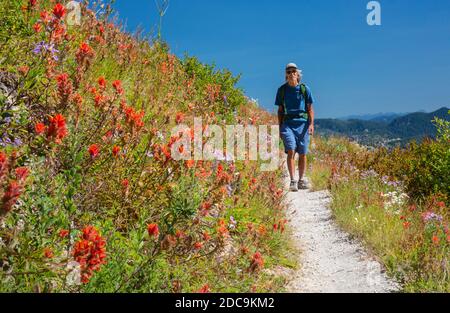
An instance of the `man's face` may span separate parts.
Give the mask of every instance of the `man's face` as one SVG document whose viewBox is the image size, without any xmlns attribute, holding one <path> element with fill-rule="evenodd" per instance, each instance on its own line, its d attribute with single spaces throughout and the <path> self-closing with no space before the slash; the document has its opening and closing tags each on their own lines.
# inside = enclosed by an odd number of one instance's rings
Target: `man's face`
<svg viewBox="0 0 450 313">
<path fill-rule="evenodd" d="M 286 70 L 286 74 L 288 78 L 288 82 L 293 84 L 298 82 L 298 74 L 297 69 L 293 68 L 291 68 Z"/>
</svg>

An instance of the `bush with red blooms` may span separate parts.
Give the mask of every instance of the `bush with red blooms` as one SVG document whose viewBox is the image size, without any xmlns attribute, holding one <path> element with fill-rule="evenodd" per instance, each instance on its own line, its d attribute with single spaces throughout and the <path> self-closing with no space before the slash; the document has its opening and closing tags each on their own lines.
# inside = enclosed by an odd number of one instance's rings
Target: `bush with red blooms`
<svg viewBox="0 0 450 313">
<path fill-rule="evenodd" d="M 61 143 L 63 138 L 67 136 L 68 132 L 66 125 L 66 120 L 64 116 L 60 114 L 56 114 L 56 115 L 50 118 L 50 124 L 47 129 L 47 138 L 50 139 L 54 139 L 56 143 Z"/>
<path fill-rule="evenodd" d="M 5 61 L 0 72 L 0 78 L 10 75 L 20 88 L 7 99 L 7 106 L 0 106 L 0 267 L 5 271 L 0 277 L 0 292 L 168 292 L 173 285 L 178 292 L 229 290 L 247 291 L 256 278 L 265 283 L 256 270 L 248 273 L 248 254 L 234 253 L 233 246 L 240 245 L 259 251 L 269 258 L 281 247 L 279 234 L 261 231 L 282 220 L 281 197 L 276 188 L 280 181 L 276 173 L 262 175 L 257 162 L 227 160 L 176 160 L 172 150 L 184 154 L 189 152 L 189 144 L 205 145 L 206 141 L 191 124 L 196 116 L 203 118 L 202 133 L 208 129 L 207 124 L 248 124 L 250 118 L 269 126 L 276 119 L 268 113 L 252 105 L 236 87 L 237 79 L 227 71 L 219 71 L 190 57 L 182 60 L 169 53 L 166 44 L 139 39 L 121 31 L 109 14 L 109 0 L 81 3 L 81 25 L 69 24 L 69 2 L 50 0 L 24 0 L 20 12 L 15 1 L 0 1 L 0 18 L 12 28 L 0 28 L 0 38 L 6 38 L 3 52 Z M 248 231 L 245 226 L 250 221 L 255 223 L 255 231 Z M 79 267 L 83 284 L 74 283 Z M 253 192 L 249 192 L 246 183 L 252 178 Z M 179 133 L 170 133 L 173 127 L 184 128 Z M 178 141 L 185 138 L 191 141 L 179 146 Z M 222 281 L 230 282 L 229 286 L 221 287 Z M 97 11 L 106 12 L 99 20 Z"/>
<path fill-rule="evenodd" d="M 84 283 L 88 283 L 94 272 L 100 270 L 101 265 L 106 263 L 106 242 L 100 235 L 96 228 L 92 226 L 86 226 L 82 231 L 82 233 L 79 239 L 75 244 L 73 250 L 73 256 L 76 262 L 80 263 L 81 271 L 81 281 Z"/>
</svg>

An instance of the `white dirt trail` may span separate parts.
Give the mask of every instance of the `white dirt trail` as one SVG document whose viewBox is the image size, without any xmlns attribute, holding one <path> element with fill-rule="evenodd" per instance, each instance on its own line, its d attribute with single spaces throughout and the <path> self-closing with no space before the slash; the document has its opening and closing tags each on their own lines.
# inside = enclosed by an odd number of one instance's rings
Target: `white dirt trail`
<svg viewBox="0 0 450 313">
<path fill-rule="evenodd" d="M 299 270 L 295 273 L 287 286 L 287 291 L 295 293 L 381 293 L 398 291 L 400 287 L 396 282 L 387 277 L 380 263 L 370 256 L 361 244 L 339 228 L 333 219 L 329 204 L 331 199 L 328 191 L 311 192 L 310 190 L 301 190 L 297 192 L 288 192 L 286 199 L 288 209 L 287 214 L 294 241 L 300 250 L 299 261 Z M 290 179 L 288 174 L 285 178 L 285 190 L 288 190 Z"/>
</svg>

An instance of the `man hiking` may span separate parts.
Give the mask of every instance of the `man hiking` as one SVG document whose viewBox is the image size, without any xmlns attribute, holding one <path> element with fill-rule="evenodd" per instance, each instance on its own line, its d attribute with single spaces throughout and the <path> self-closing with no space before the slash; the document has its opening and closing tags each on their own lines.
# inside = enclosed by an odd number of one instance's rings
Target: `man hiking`
<svg viewBox="0 0 450 313">
<path fill-rule="evenodd" d="M 285 67 L 286 83 L 281 86 L 277 92 L 275 104 L 279 107 L 278 112 L 278 120 L 280 128 L 280 137 L 282 138 L 287 156 L 287 163 L 291 181 L 289 191 L 295 191 L 302 189 L 309 189 L 310 185 L 305 177 L 306 165 L 306 156 L 308 152 L 309 141 L 314 132 L 314 123 L 313 98 L 310 90 L 305 84 L 301 83 L 302 73 L 294 63 L 290 63 Z M 295 168 L 295 154 L 299 154 L 299 179 L 297 183 L 294 176 Z"/>
</svg>

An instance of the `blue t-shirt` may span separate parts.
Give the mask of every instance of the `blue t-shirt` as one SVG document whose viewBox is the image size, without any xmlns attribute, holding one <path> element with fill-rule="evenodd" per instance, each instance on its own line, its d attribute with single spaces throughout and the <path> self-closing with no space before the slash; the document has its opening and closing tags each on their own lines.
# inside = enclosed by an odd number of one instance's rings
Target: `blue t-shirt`
<svg viewBox="0 0 450 313">
<path fill-rule="evenodd" d="M 296 114 L 306 112 L 306 104 L 313 104 L 314 100 L 309 87 L 305 85 L 306 93 L 306 99 L 304 99 L 301 89 L 300 84 L 295 87 L 288 86 L 290 84 L 285 84 L 278 89 L 275 102 L 275 105 L 279 106 L 283 104 L 281 97 L 281 88 L 285 88 L 285 102 L 287 114 Z"/>
</svg>

